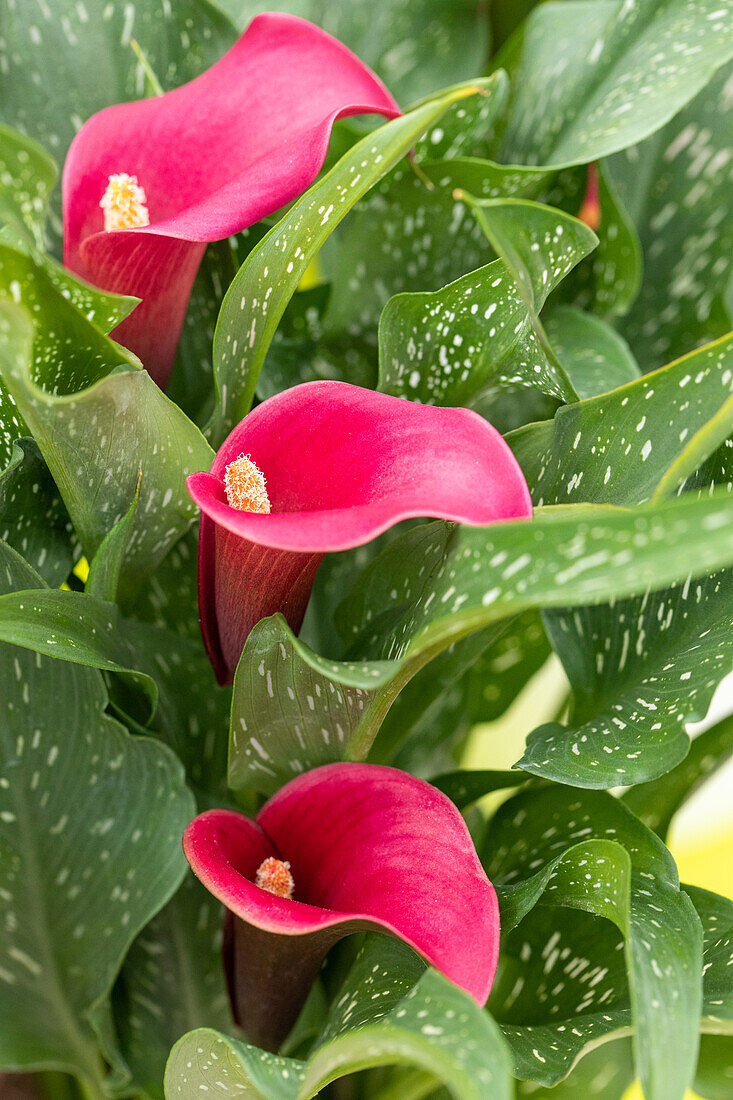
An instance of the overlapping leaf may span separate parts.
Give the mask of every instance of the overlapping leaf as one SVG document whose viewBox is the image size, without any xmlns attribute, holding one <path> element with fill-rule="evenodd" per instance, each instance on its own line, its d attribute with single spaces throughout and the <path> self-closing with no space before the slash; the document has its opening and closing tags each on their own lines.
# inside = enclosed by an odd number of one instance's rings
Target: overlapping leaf
<svg viewBox="0 0 733 1100">
<path fill-rule="evenodd" d="M 495 1024 L 469 997 L 431 969 L 424 974 L 424 965 L 405 945 L 371 937 L 335 999 L 331 1015 L 307 1062 L 268 1054 L 209 1030 L 193 1031 L 173 1048 L 166 1072 L 166 1095 L 169 1100 L 202 1090 L 214 1096 L 242 1095 L 271 1100 L 306 1100 L 317 1095 L 330 1082 L 357 1071 L 380 1065 L 414 1065 L 427 1072 L 437 1086 L 441 1081 L 456 1100 L 481 1100 L 489 1094 L 497 1100 L 510 1100 L 511 1086 L 507 1053 Z"/>
<path fill-rule="evenodd" d="M 312 753 L 319 762 L 344 756 L 363 758 L 373 742 L 385 712 L 401 688 L 426 663 L 452 643 L 528 608 L 580 606 L 675 582 L 692 569 L 712 571 L 730 562 L 732 514 L 725 498 L 682 499 L 630 511 L 585 506 L 537 514 L 531 523 L 500 524 L 490 528 L 454 528 L 440 522 L 421 526 L 392 541 L 387 550 L 368 567 L 340 609 L 340 630 L 353 641 L 353 659 L 360 662 L 324 662 L 301 644 L 283 646 L 295 658 L 296 654 L 316 671 L 322 696 L 312 695 L 312 705 L 298 698 L 293 690 L 277 696 L 272 686 L 279 667 L 283 669 L 282 642 L 289 634 L 281 623 L 280 639 L 268 627 L 261 628 L 267 651 L 256 650 L 256 663 L 251 663 L 252 647 L 240 661 L 237 677 L 247 686 L 260 678 L 258 724 L 276 723 L 283 730 L 297 723 L 304 743 L 287 759 L 265 759 L 248 741 L 257 731 L 242 728 L 236 706 L 231 717 L 237 752 L 229 758 L 240 785 L 248 774 L 250 784 L 269 791 L 309 766 Z M 357 708 L 336 694 L 344 684 L 358 687 L 364 693 Z M 313 676 L 290 661 L 287 676 Z M 296 750 L 297 733 L 288 734 L 288 748 Z M 259 756 L 269 772 L 254 763 Z"/>
<path fill-rule="evenodd" d="M 561 399 L 575 396 L 564 373 L 545 357 L 535 335 L 532 319 L 517 280 L 526 277 L 534 314 L 561 280 L 595 245 L 595 237 L 587 227 L 559 211 L 538 204 L 508 200 L 493 211 L 499 217 L 511 219 L 508 228 L 522 273 L 518 277 L 516 265 L 501 259 L 434 293 L 398 295 L 390 300 L 382 313 L 379 330 L 380 390 L 432 404 L 468 404 L 475 395 L 490 386 L 517 384 L 535 386 Z"/>
<path fill-rule="evenodd" d="M 487 869 L 499 891 L 504 933 L 515 927 L 507 947 L 509 965 L 491 1000 L 515 1053 L 515 1072 L 548 1085 L 565 1075 L 581 1051 L 634 1022 L 636 1066 L 648 1100 L 682 1098 L 695 1067 L 701 1008 L 702 934 L 695 909 L 680 888 L 673 860 L 660 841 L 611 795 L 575 792 L 556 787 L 521 793 L 502 806 L 491 823 L 485 842 Z M 543 905 L 581 910 L 584 916 L 567 918 L 562 910 L 522 919 L 541 901 Z M 626 967 L 617 949 L 619 942 L 612 921 L 625 940 Z M 664 1012 L 665 1028 L 658 1028 L 658 1012 Z"/>
<path fill-rule="evenodd" d="M 87 556 L 92 557 L 105 535 L 130 507 L 142 469 L 139 506 L 130 538 L 122 584 L 124 592 L 132 591 L 190 525 L 196 512 L 184 486 L 187 473 L 210 466 L 212 453 L 198 430 L 121 349 L 96 329 L 44 279 L 44 273 L 19 252 L 1 250 L 0 263 L 11 257 L 0 273 L 4 278 L 13 262 L 24 272 L 22 281 L 14 280 L 20 301 L 34 309 L 39 292 L 48 295 L 34 332 L 26 313 L 13 304 L 0 305 L 5 323 L 15 342 L 0 362 L 4 380 L 32 432 L 57 484 Z M 17 434 L 29 434 L 17 424 Z M 61 355 L 61 348 L 74 349 Z"/>
<path fill-rule="evenodd" d="M 52 586 L 59 586 L 69 574 L 72 563 L 71 525 L 55 485 L 33 439 L 24 438 L 14 444 L 10 462 L 0 476 L 0 538 L 18 552 Z"/>
<path fill-rule="evenodd" d="M 733 430 L 733 336 L 728 336 L 615 391 L 560 409 L 552 421 L 526 426 L 511 435 L 509 441 L 528 481 L 535 504 L 562 504 L 583 501 L 629 504 L 644 501 L 663 491 L 673 492 Z M 572 455 L 570 467 L 565 460 Z"/>
<path fill-rule="evenodd" d="M 436 123 L 450 106 L 476 91 L 468 87 L 446 92 L 385 125 L 353 146 L 330 172 L 305 193 L 246 259 L 225 296 L 215 333 L 214 358 L 218 407 L 209 429 L 216 442 L 249 410 L 266 354 L 285 309 L 307 267 L 336 226 L 360 198 L 402 159 L 425 130 Z"/>
<path fill-rule="evenodd" d="M 571 306 L 559 306 L 544 321 L 547 335 L 558 358 L 580 399 L 595 397 L 639 378 L 639 368 L 627 344 L 611 326 L 596 316 Z"/>
<path fill-rule="evenodd" d="M 4 938 L 0 974 L 3 1027 L 0 1036 L 0 1064 L 9 1069 L 57 1066 L 83 1077 L 98 1089 L 103 1069 L 90 1019 L 110 988 L 130 941 L 172 894 L 184 871 L 179 838 L 194 809 L 179 763 L 167 749 L 146 739 L 134 739 L 103 712 L 107 701 L 100 673 L 4 646 L 2 695 L 7 717 L 2 729 L 4 772 L 0 785 L 0 839 Z M 17 555 L 8 550 L 1 571 L 3 592 L 36 586 L 40 579 Z"/>
</svg>

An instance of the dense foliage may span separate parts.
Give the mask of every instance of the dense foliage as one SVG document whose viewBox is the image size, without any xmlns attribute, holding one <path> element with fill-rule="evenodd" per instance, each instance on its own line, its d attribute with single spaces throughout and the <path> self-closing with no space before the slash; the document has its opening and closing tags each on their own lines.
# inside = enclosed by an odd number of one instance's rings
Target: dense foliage
<svg viewBox="0 0 733 1100">
<path fill-rule="evenodd" d="M 242 0 L 138 0 L 133 3 L 17 0 L 0 10 L 0 1019 L 0 1071 L 32 1073 L 36 1093 L 47 1098 L 249 1096 L 266 1100 L 553 1097 L 616 1100 L 640 1076 L 646 1100 L 681 1100 L 688 1085 L 712 1100 L 728 1096 L 733 1055 L 733 901 L 681 883 L 665 838 L 676 809 L 733 751 L 733 723 L 726 719 L 691 744 L 685 724 L 702 717 L 732 663 L 733 413 L 731 106 L 732 0 L 375 0 L 294 0 L 281 4 Z M 394 120 L 352 118 L 336 122 L 324 171 L 300 199 L 235 236 L 209 245 L 196 279 L 167 392 L 110 333 L 136 302 L 84 284 L 62 267 L 59 169 L 78 126 L 102 107 L 176 87 L 211 66 L 265 7 L 304 16 L 341 39 L 380 75 L 405 112 Z M 330 953 L 296 1026 L 277 1055 L 249 1045 L 231 1021 L 221 962 L 221 905 L 190 874 L 180 843 L 196 812 L 225 806 L 253 814 L 290 779 L 321 764 L 369 759 L 434 782 L 462 811 L 500 902 L 501 942 L 498 974 L 485 1010 L 400 941 L 371 931 L 347 938 Z M 325 556 L 298 637 L 278 613 L 260 620 L 247 638 L 232 687 L 218 686 L 201 642 L 196 590 L 198 512 L 185 486 L 254 404 L 309 379 L 339 379 L 411 401 L 476 409 L 502 432 L 526 477 L 534 518 L 481 527 L 414 519 L 359 548 Z M 539 688 L 536 722 L 512 771 L 462 769 L 473 728 L 504 715 L 554 650 L 567 674 L 569 693 L 551 714 Z"/>
</svg>

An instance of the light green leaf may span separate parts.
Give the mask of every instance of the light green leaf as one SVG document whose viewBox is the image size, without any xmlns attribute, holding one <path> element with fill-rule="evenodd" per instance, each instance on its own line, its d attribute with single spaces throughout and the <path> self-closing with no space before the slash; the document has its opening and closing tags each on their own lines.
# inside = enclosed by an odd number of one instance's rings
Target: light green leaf
<svg viewBox="0 0 733 1100">
<path fill-rule="evenodd" d="M 388 122 L 353 146 L 329 173 L 308 190 L 248 256 L 226 294 L 217 325 L 214 346 L 215 374 L 219 406 L 209 427 L 213 439 L 218 442 L 249 409 L 262 366 L 281 317 L 308 265 L 337 225 L 360 198 L 402 159 L 425 129 L 435 125 L 449 107 L 472 93 L 472 88 L 459 88 L 446 92 L 404 116 Z"/>
<path fill-rule="evenodd" d="M 561 659 L 574 691 L 569 727 L 553 723 L 539 727 L 531 733 L 518 766 L 537 775 L 585 787 L 608 787 L 645 782 L 670 770 L 686 756 L 690 742 L 683 723 L 704 718 L 716 686 L 733 666 L 733 637 L 729 626 L 733 617 L 733 575 L 729 572 L 689 580 L 680 586 L 605 606 L 547 614 L 544 621 L 552 644 Z"/>
<path fill-rule="evenodd" d="M 729 0 L 568 0 L 559 3 L 541 4 L 528 18 L 516 68 L 511 74 L 513 94 L 502 160 L 533 164 L 565 165 L 592 161 L 633 144 L 660 128 L 705 85 L 717 68 L 733 55 L 733 11 Z"/>
<path fill-rule="evenodd" d="M 105 536 L 91 563 L 85 589 L 88 594 L 103 601 L 116 602 L 119 581 L 132 531 L 139 498 L 142 476 L 140 471 L 135 494 L 127 512 Z"/>
<path fill-rule="evenodd" d="M 52 586 L 58 586 L 67 578 L 72 566 L 71 526 L 65 509 L 52 478 L 35 442 L 27 437 L 14 443 L 9 465 L 0 475 L 0 538 L 14 549 Z"/>
<path fill-rule="evenodd" d="M 51 471 L 88 558 L 93 556 L 106 534 L 126 512 L 135 493 L 140 469 L 143 473 L 140 497 L 121 579 L 122 592 L 129 596 L 191 524 L 196 512 L 185 486 L 187 473 L 210 467 L 213 454 L 199 431 L 139 368 L 111 341 L 96 330 L 53 290 L 45 313 L 40 315 L 35 340 L 27 314 L 16 306 L 0 303 L 0 309 L 19 346 L 11 359 L 0 359 L 0 370 Z M 28 282 L 21 287 L 23 303 L 26 287 L 43 285 L 42 271 L 29 269 Z M 75 355 L 59 356 L 59 348 L 78 339 Z"/>
<path fill-rule="evenodd" d="M 495 1024 L 472 999 L 432 969 L 421 975 L 425 965 L 403 944 L 371 936 L 335 999 L 331 1016 L 307 1062 L 271 1055 L 208 1030 L 199 1030 L 183 1038 L 172 1050 L 166 1073 L 165 1086 L 168 1100 L 187 1096 L 204 1087 L 213 1096 L 241 1095 L 268 1100 L 306 1100 L 319 1094 L 328 1083 L 358 1071 L 381 1065 L 412 1065 L 430 1073 L 436 1084 L 443 1082 L 455 1100 L 481 1100 L 488 1095 L 497 1100 L 510 1100 L 511 1086 L 507 1053 Z"/>
<path fill-rule="evenodd" d="M 103 1068 L 89 1017 L 109 991 L 131 940 L 173 893 L 185 868 L 179 836 L 195 810 L 184 784 L 182 767 L 169 750 L 147 739 L 133 739 L 103 711 L 107 701 L 100 673 L 11 649 L 1 663 L 7 720 L 2 727 L 4 774 L 0 782 L 1 906 L 4 935 L 0 965 L 0 1006 L 4 1023 L 0 1037 L 0 1065 L 8 1069 L 57 1067 L 81 1076 L 99 1090 Z M 9 550 L 1 572 L 3 593 L 40 584 L 37 574 Z"/>
<path fill-rule="evenodd" d="M 57 176 L 56 164 L 40 145 L 7 126 L 0 124 L 0 225 L 6 224 L 41 248 L 43 240 L 49 197 Z"/>
<path fill-rule="evenodd" d="M 236 673 L 242 685 L 258 684 L 258 725 L 268 728 L 275 722 L 293 755 L 275 758 L 251 727 L 243 728 L 234 709 L 230 773 L 262 790 L 271 791 L 318 760 L 365 757 L 394 698 L 415 673 L 447 647 L 476 632 L 530 608 L 578 606 L 618 598 L 678 580 L 691 570 L 712 570 L 733 562 L 730 533 L 733 516 L 725 497 L 717 493 L 700 500 L 687 497 L 630 511 L 586 506 L 538 512 L 532 522 L 507 523 L 485 528 L 457 528 L 439 522 L 417 527 L 397 539 L 368 567 L 338 610 L 341 635 L 353 639 L 352 661 L 325 661 L 294 641 L 283 648 L 290 659 L 283 661 L 280 641 L 289 637 L 283 624 L 279 640 L 263 625 L 264 653 L 250 646 Z M 299 697 L 294 690 L 295 677 L 299 685 L 318 685 L 322 695 Z M 268 689 L 276 676 L 286 690 Z"/>
<path fill-rule="evenodd" d="M 733 227 L 726 213 L 733 202 L 733 184 L 730 173 L 730 149 L 733 144 L 733 115 L 730 110 L 733 70 L 729 64 L 721 69 L 695 99 L 664 128 L 639 146 L 633 146 L 609 161 L 610 173 L 633 217 L 640 236 L 644 255 L 644 278 L 638 298 L 620 326 L 646 371 L 726 333 L 731 328 L 730 303 L 725 304 L 733 268 Z"/>
<path fill-rule="evenodd" d="M 733 716 L 729 716 L 694 738 L 687 756 L 676 768 L 656 780 L 633 787 L 625 793 L 624 800 L 627 806 L 651 829 L 665 840 L 674 816 L 688 798 L 733 755 Z"/>
<path fill-rule="evenodd" d="M 508 221 L 507 232 L 512 241 L 512 255 L 497 247 L 502 258 L 433 293 L 404 294 L 393 297 L 384 308 L 379 324 L 380 390 L 432 404 L 453 405 L 469 403 L 474 396 L 489 387 L 513 385 L 535 386 L 559 398 L 573 398 L 574 392 L 565 375 L 544 354 L 534 331 L 534 322 L 547 297 L 569 271 L 592 249 L 595 238 L 588 228 L 559 211 L 534 203 L 498 200 L 492 216 Z M 524 279 L 530 309 L 517 283 Z"/>
<path fill-rule="evenodd" d="M 702 937 L 698 915 L 679 885 L 673 860 L 663 844 L 612 796 L 553 787 L 521 793 L 502 805 L 490 825 L 484 844 L 488 873 L 498 890 L 504 932 L 517 928 L 507 949 L 509 959 L 524 958 L 525 967 L 509 966 L 491 996 L 492 1005 L 515 1052 L 515 1072 L 549 1085 L 564 1075 L 584 1048 L 628 1025 L 629 1005 L 634 1026 L 636 1065 L 648 1100 L 681 1100 L 695 1068 L 701 1007 Z M 527 924 L 522 918 L 538 904 L 577 909 L 612 921 L 624 937 L 630 1001 L 626 997 L 616 938 L 596 922 L 545 912 Z M 514 987 L 520 972 L 525 982 Z M 665 1028 L 657 1026 L 662 1012 Z M 544 921 L 545 934 L 537 935 Z"/>
<path fill-rule="evenodd" d="M 625 341 L 605 322 L 598 317 L 571 306 L 560 306 L 551 312 L 544 322 L 547 335 L 559 360 L 579 397 L 583 399 L 606 393 L 638 378 L 640 374 L 638 365 Z"/>
<path fill-rule="evenodd" d="M 508 439 L 527 479 L 535 504 L 564 504 L 574 501 L 594 501 L 628 505 L 674 491 L 733 430 L 733 336 L 729 336 L 612 392 L 559 409 L 553 420 L 519 429 Z M 567 466 L 567 455 L 573 456 L 571 466 Z"/>
</svg>

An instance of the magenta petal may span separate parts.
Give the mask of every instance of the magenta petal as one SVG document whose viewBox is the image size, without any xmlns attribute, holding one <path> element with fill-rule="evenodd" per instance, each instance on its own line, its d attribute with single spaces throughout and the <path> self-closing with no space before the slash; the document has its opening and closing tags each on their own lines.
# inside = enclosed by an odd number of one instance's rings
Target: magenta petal
<svg viewBox="0 0 733 1100">
<path fill-rule="evenodd" d="M 271 996 L 284 1014 L 282 988 L 254 988 L 265 958 L 265 971 L 271 973 L 281 950 L 297 979 L 300 1001 L 285 997 L 292 1010 L 286 1026 L 291 1026 L 323 956 L 335 940 L 356 930 L 377 929 L 401 938 L 482 1005 L 486 1002 L 496 968 L 499 940 L 499 915 L 495 893 L 482 868 L 461 814 L 445 796 L 425 782 L 395 769 L 365 764 L 337 764 L 320 767 L 291 782 L 264 805 L 255 823 L 237 813 L 213 810 L 201 815 L 188 826 L 183 847 L 194 872 L 234 916 L 232 937 L 241 924 L 242 944 L 257 938 L 258 952 L 240 952 L 237 972 L 249 995 L 239 1001 L 239 1015 L 249 1016 L 249 1029 L 258 1032 L 257 1011 L 272 1012 Z M 271 854 L 290 862 L 297 900 L 286 900 L 261 891 L 252 881 L 260 861 Z M 300 951 L 292 944 L 291 937 L 303 939 Z M 301 970 L 308 974 L 304 989 Z"/>
<path fill-rule="evenodd" d="M 210 472 L 191 475 L 186 484 L 202 512 L 199 553 L 199 604 L 205 645 L 221 683 L 231 679 L 248 632 L 259 618 L 282 610 L 294 631 L 298 631 L 321 555 L 364 544 L 403 519 L 427 516 L 477 525 L 532 516 L 530 494 L 520 468 L 500 434 L 478 414 L 466 409 L 425 406 L 340 382 L 310 382 L 282 392 L 254 409 L 232 432 L 218 452 Z M 272 513 L 258 514 L 233 509 L 227 504 L 223 480 L 226 466 L 241 454 L 248 454 L 265 475 Z"/>
<path fill-rule="evenodd" d="M 81 129 L 69 151 L 63 172 L 64 260 L 71 269 L 98 286 L 141 296 L 134 325 L 128 323 L 124 336 L 156 378 L 167 378 L 202 244 L 236 233 L 293 200 L 310 185 L 323 164 L 334 120 L 363 112 L 394 117 L 400 110 L 378 78 L 343 45 L 318 28 L 296 17 L 268 12 L 255 18 L 230 52 L 197 79 L 163 96 L 109 107 L 92 117 Z M 110 175 L 121 172 L 136 175 L 146 194 L 151 222 L 149 227 L 105 233 L 99 203 Z M 167 337 L 154 346 L 143 336 L 158 319 L 166 317 Z M 183 256 L 179 273 L 171 255 Z"/>
</svg>

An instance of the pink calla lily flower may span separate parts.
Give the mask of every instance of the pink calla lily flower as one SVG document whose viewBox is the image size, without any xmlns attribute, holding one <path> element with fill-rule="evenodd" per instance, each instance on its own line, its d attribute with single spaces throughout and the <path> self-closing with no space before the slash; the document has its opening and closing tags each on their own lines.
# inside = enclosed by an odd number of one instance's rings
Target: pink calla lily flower
<svg viewBox="0 0 733 1100">
<path fill-rule="evenodd" d="M 312 183 L 324 162 L 333 122 L 341 117 L 374 112 L 391 118 L 400 113 L 396 103 L 375 74 L 344 46 L 322 30 L 295 16 L 268 13 L 257 16 L 227 55 L 196 79 L 160 97 L 108 107 L 92 117 L 80 130 L 70 148 L 63 172 L 64 259 L 69 269 L 103 289 L 138 296 L 143 302 L 115 329 L 115 338 L 138 355 L 156 381 L 164 388 L 170 374 L 190 292 L 206 243 L 237 233 L 296 198 Z"/>
<path fill-rule="evenodd" d="M 254 1044 L 276 1050 L 293 1025 L 330 946 L 355 931 L 378 930 L 401 938 L 481 1005 L 486 1002 L 496 970 L 499 944 L 499 914 L 496 894 L 479 861 L 463 818 L 447 797 L 426 782 L 395 769 L 377 765 L 347 763 L 322 766 L 290 782 L 267 802 L 254 820 L 226 809 L 204 812 L 189 825 L 182 840 L 186 856 L 197 878 L 226 906 L 224 964 L 234 1017 Z"/>
<path fill-rule="evenodd" d="M 188 476 L 188 491 L 201 510 L 199 553 L 199 612 L 205 646 L 220 684 L 231 682 L 247 635 L 257 621 L 280 610 L 296 633 L 300 629 L 315 575 L 325 553 L 361 546 L 403 519 L 431 516 L 476 525 L 532 516 L 530 494 L 519 465 L 501 435 L 479 415 L 467 409 L 425 406 L 341 382 L 319 381 L 298 385 L 258 405 L 232 432 L 218 452 L 210 471 Z"/>
</svg>

